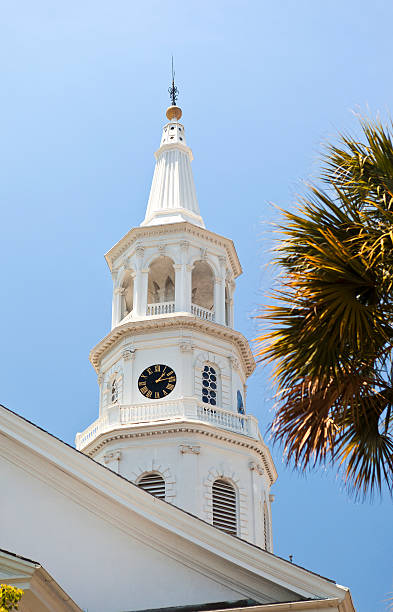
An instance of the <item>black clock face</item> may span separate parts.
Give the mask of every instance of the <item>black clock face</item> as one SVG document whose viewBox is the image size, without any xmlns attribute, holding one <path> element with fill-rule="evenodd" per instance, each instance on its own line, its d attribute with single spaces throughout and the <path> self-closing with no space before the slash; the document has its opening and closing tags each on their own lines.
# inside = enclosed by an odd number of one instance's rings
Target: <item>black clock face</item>
<svg viewBox="0 0 393 612">
<path fill-rule="evenodd" d="M 138 387 L 140 392 L 146 397 L 150 399 L 161 399 L 170 394 L 173 390 L 176 384 L 176 374 L 169 366 L 162 364 L 155 364 L 145 369 L 141 374 L 138 380 Z"/>
</svg>

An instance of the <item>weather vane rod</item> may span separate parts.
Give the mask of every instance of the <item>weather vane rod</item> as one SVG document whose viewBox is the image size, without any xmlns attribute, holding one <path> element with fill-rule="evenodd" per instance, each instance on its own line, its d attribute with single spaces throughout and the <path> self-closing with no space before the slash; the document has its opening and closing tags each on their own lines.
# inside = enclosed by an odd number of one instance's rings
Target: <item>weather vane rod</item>
<svg viewBox="0 0 393 612">
<path fill-rule="evenodd" d="M 175 75 L 173 57 L 172 55 L 172 84 L 168 89 L 172 106 L 176 106 L 176 104 L 178 96 L 178 89 L 175 85 Z"/>
</svg>

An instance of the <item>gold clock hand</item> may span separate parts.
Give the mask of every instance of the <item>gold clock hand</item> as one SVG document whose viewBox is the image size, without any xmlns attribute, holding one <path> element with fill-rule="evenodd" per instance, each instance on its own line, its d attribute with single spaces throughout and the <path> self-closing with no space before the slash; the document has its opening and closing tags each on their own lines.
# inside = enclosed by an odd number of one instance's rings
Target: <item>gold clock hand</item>
<svg viewBox="0 0 393 612">
<path fill-rule="evenodd" d="M 166 367 L 165 367 L 163 372 L 161 376 L 155 381 L 156 383 L 161 381 L 165 373 Z"/>
</svg>

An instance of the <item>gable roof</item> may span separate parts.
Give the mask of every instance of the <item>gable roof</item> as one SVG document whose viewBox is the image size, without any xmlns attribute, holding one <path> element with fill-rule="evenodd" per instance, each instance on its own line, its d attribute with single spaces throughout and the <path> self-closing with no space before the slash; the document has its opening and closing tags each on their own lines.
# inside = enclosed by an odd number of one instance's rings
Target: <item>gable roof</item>
<svg viewBox="0 0 393 612">
<path fill-rule="evenodd" d="M 212 577 L 218 582 L 257 601 L 266 600 L 266 588 L 271 594 L 270 601 L 287 601 L 292 596 L 294 600 L 338 598 L 346 612 L 354 611 L 348 590 L 327 579 L 238 538 L 229 535 L 200 519 L 175 506 L 154 497 L 131 482 L 22 417 L 0 405 L 0 431 L 12 446 L 13 455 L 26 471 L 35 470 L 35 459 L 44 460 L 48 467 L 45 480 L 68 495 L 71 481 L 74 495 L 77 488 L 79 502 L 88 508 L 91 492 L 100 497 L 102 503 L 94 505 L 94 512 L 110 513 L 121 512 L 123 517 L 122 531 L 131 534 L 138 532 L 138 537 L 180 560 L 183 564 L 197 568 L 199 572 Z M 61 479 L 56 475 L 59 469 L 68 479 Z"/>
<path fill-rule="evenodd" d="M 20 605 L 22 610 L 26 608 L 32 612 L 71 612 L 81 612 L 81 610 L 71 598 L 42 566 L 41 564 L 28 558 L 0 548 L 0 583 L 5 583 L 23 590 L 23 595 Z"/>
</svg>

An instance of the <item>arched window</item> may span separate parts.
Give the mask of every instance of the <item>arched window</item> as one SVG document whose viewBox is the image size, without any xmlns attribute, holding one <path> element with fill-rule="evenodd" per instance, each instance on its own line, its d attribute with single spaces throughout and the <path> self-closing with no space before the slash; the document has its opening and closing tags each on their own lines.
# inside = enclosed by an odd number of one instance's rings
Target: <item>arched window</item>
<svg viewBox="0 0 393 612">
<path fill-rule="evenodd" d="M 220 383 L 219 376 L 215 368 L 211 366 L 206 364 L 203 368 L 202 375 L 202 400 L 205 404 L 209 404 L 215 406 L 219 404 Z"/>
<path fill-rule="evenodd" d="M 123 280 L 121 287 L 123 291 L 122 292 L 121 320 L 133 310 L 133 299 L 134 285 L 133 276 L 131 272 L 127 272 Z"/>
<path fill-rule="evenodd" d="M 214 309 L 214 274 L 209 264 L 204 261 L 196 261 L 192 270 L 192 304 L 201 307 L 205 310 L 213 313 Z"/>
<path fill-rule="evenodd" d="M 167 302 L 173 302 L 175 298 L 175 273 L 172 260 L 166 256 L 161 256 L 154 260 L 150 265 L 148 279 L 148 304 L 153 304 Z"/>
<path fill-rule="evenodd" d="M 237 410 L 239 414 L 245 414 L 243 399 L 241 392 L 238 389 L 237 394 Z"/>
<path fill-rule="evenodd" d="M 118 400 L 118 394 L 119 396 L 118 389 L 118 384 L 116 379 L 115 378 L 112 382 L 111 389 L 111 403 L 116 403 Z"/>
<path fill-rule="evenodd" d="M 137 483 L 139 487 L 160 499 L 165 499 L 165 482 L 163 478 L 159 473 L 155 472 L 144 474 Z"/>
<path fill-rule="evenodd" d="M 237 506 L 236 491 L 232 484 L 225 480 L 221 479 L 218 479 L 213 482 L 212 489 L 213 515 L 213 525 L 218 528 L 232 535 L 237 535 Z"/>
</svg>

